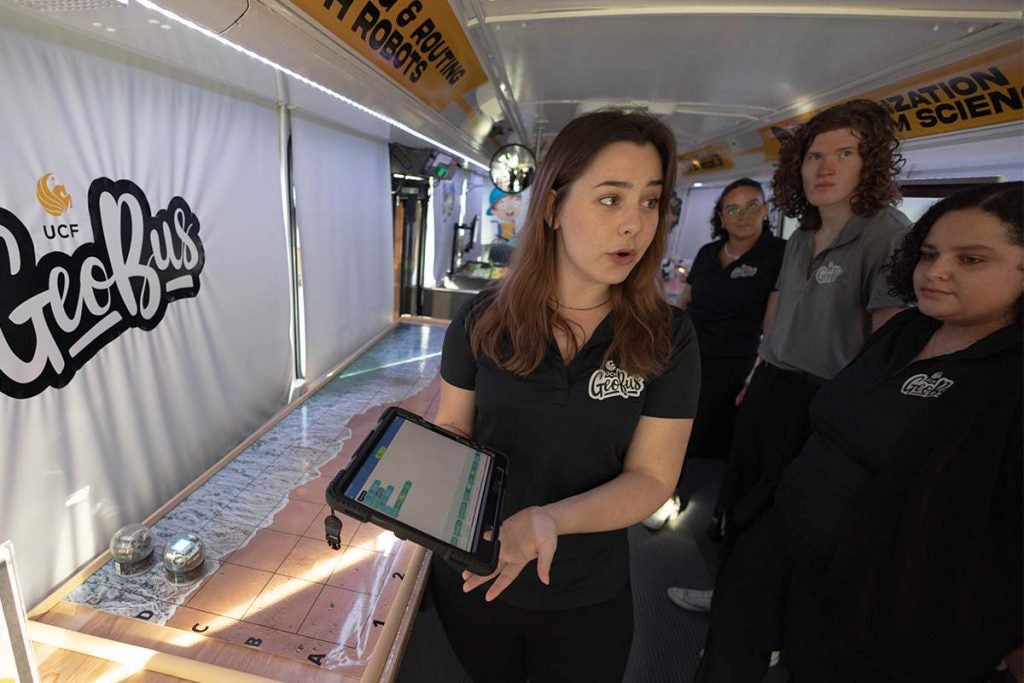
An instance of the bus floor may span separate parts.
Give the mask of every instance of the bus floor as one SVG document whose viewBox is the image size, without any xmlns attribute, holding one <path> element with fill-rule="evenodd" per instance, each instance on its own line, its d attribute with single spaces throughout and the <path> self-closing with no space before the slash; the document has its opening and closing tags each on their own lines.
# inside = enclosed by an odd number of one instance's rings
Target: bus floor
<svg viewBox="0 0 1024 683">
<path fill-rule="evenodd" d="M 667 599 L 667 588 L 671 586 L 710 588 L 718 566 L 717 547 L 708 540 L 706 533 L 724 470 L 724 462 L 694 459 L 686 464 L 681 495 L 688 505 L 660 531 L 652 532 L 638 524 L 629 529 L 635 624 L 634 640 L 625 683 L 686 683 L 692 680 L 704 642 L 709 620 L 708 615 L 691 613 L 678 608 Z M 397 679 L 398 683 L 469 683 L 470 679 L 451 650 L 427 591 L 409 641 Z M 787 679 L 783 666 L 770 669 L 763 683 L 780 683 Z"/>
</svg>

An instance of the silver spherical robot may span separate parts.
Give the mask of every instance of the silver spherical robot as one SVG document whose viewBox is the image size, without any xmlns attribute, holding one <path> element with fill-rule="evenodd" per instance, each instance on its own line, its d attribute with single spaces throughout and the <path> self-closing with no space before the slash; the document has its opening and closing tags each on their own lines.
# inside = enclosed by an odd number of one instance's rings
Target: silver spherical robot
<svg viewBox="0 0 1024 683">
<path fill-rule="evenodd" d="M 132 576 L 143 572 L 150 566 L 154 547 L 154 540 L 150 529 L 140 524 L 130 524 L 121 528 L 112 536 L 109 547 L 113 561 L 115 573 L 120 576 Z"/>
<path fill-rule="evenodd" d="M 171 583 L 178 586 L 190 584 L 202 577 L 205 563 L 205 548 L 203 543 L 197 535 L 190 533 L 181 533 L 173 536 L 168 540 L 163 552 L 163 561 L 167 580 Z"/>
</svg>

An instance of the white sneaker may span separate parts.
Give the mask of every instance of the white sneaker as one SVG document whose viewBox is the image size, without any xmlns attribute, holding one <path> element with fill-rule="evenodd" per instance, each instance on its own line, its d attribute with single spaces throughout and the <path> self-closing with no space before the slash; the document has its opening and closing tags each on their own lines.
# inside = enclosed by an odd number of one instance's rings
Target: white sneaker
<svg viewBox="0 0 1024 683">
<path fill-rule="evenodd" d="M 674 587 L 670 587 L 667 592 L 669 600 L 679 607 L 689 611 L 701 613 L 706 613 L 710 611 L 711 603 L 713 594 L 713 590 L 702 590 Z"/>
<path fill-rule="evenodd" d="M 645 527 L 652 530 L 658 530 L 664 527 L 669 520 L 680 512 L 681 506 L 680 499 L 676 496 L 672 496 L 656 511 L 642 522 Z"/>
</svg>

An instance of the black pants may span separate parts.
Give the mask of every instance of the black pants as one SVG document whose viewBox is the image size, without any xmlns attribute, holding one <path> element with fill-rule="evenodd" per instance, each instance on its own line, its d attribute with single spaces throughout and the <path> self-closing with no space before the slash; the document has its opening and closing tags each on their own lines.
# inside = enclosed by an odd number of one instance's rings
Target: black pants
<svg viewBox="0 0 1024 683">
<path fill-rule="evenodd" d="M 725 460 L 730 453 L 735 422 L 738 410 L 734 400 L 754 362 L 755 357 L 726 357 L 701 354 L 701 385 L 698 407 L 687 449 L 687 459 L 694 457 Z"/>
<path fill-rule="evenodd" d="M 740 535 L 732 552 L 719 570 L 712 602 L 711 623 L 702 659 L 695 678 L 696 683 L 760 683 L 767 670 L 772 650 L 785 650 L 790 683 L 813 683 L 836 680 L 836 672 L 831 667 L 836 658 L 829 655 L 822 635 L 825 623 L 815 598 L 825 570 L 820 561 L 809 557 L 788 540 L 782 516 L 773 507 Z"/>
<path fill-rule="evenodd" d="M 467 594 L 463 593 L 461 577 L 450 568 L 435 560 L 432 564 L 431 580 L 432 592 L 440 619 L 455 653 L 475 683 L 520 683 L 529 679 L 530 683 L 594 682 L 622 683 L 632 642 L 633 628 L 632 594 L 628 586 L 615 598 L 595 605 L 565 610 L 530 610 L 513 607 L 498 600 L 488 603 L 484 602 L 485 586 Z M 531 564 L 523 571 L 535 571 Z"/>
<path fill-rule="evenodd" d="M 761 364 L 755 372 L 738 415 L 725 477 L 716 510 L 726 516 L 725 538 L 722 548 L 723 557 L 728 555 L 740 531 L 749 526 L 771 506 L 776 486 L 783 470 L 798 455 L 811 431 L 807 408 L 824 380 L 803 374 L 785 371 L 769 364 Z"/>
</svg>

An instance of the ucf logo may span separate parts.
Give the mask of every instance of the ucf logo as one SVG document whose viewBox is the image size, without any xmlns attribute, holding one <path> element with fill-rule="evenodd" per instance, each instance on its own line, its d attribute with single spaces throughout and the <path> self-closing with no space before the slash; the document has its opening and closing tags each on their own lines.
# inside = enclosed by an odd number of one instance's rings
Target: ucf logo
<svg viewBox="0 0 1024 683">
<path fill-rule="evenodd" d="M 72 205 L 71 197 L 64 185 L 57 184 L 52 187 L 49 184 L 49 179 L 54 175 L 51 173 L 47 173 L 38 179 L 36 189 L 37 200 L 47 213 L 55 217 L 63 215 Z"/>
<path fill-rule="evenodd" d="M 37 180 L 36 191 L 37 200 L 46 213 L 56 218 L 63 216 L 72 208 L 72 198 L 64 184 L 58 184 L 55 178 L 51 187 L 50 179 L 55 177 L 53 173 L 47 172 Z M 68 222 L 43 224 L 44 235 L 49 239 L 74 237 L 79 231 L 79 223 L 64 220 Z"/>
<path fill-rule="evenodd" d="M 605 367 L 597 369 L 592 375 L 589 382 L 589 397 L 595 400 L 602 400 L 615 397 L 627 398 L 640 396 L 644 388 L 644 378 L 628 375 L 616 366 L 614 361 L 610 360 L 605 363 Z"/>
</svg>

